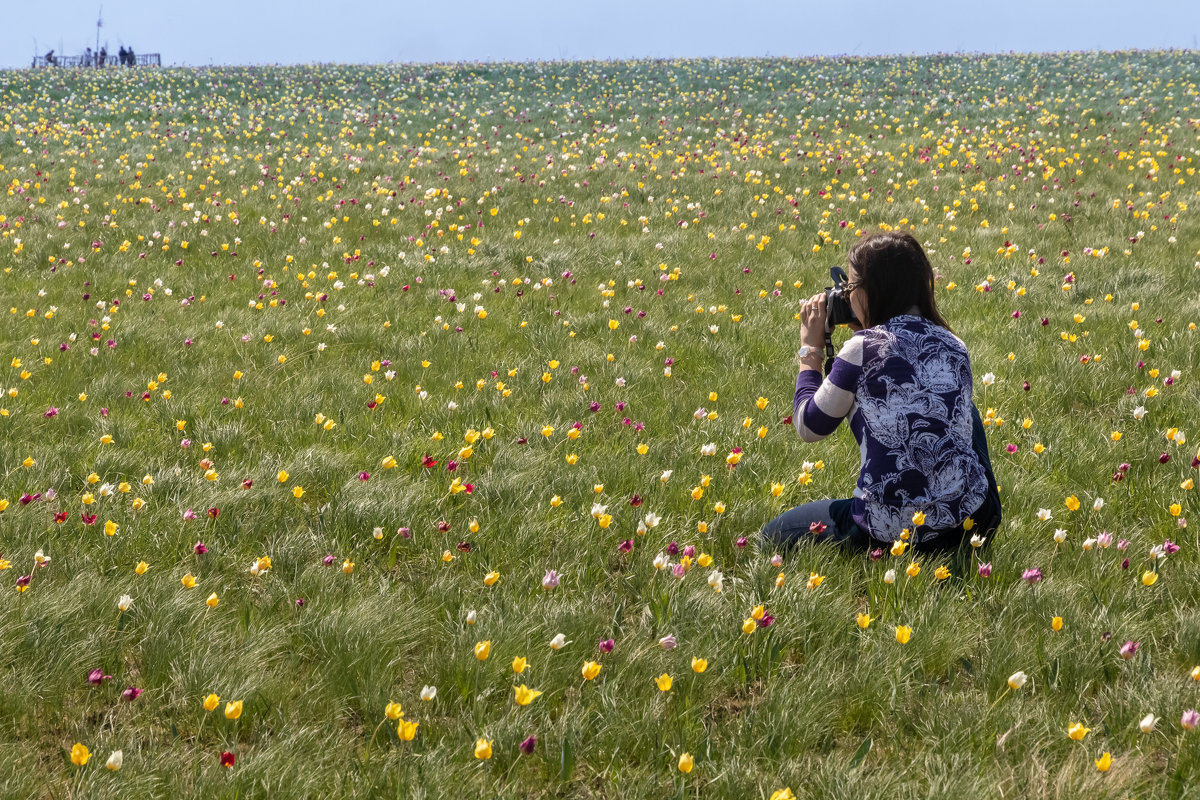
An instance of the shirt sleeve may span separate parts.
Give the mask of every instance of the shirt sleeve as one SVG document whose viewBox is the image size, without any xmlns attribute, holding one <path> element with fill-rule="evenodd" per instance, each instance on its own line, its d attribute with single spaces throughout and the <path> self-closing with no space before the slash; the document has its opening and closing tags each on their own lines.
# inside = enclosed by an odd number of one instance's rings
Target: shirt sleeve
<svg viewBox="0 0 1200 800">
<path fill-rule="evenodd" d="M 830 374 L 823 381 L 819 372 L 812 370 L 802 370 L 797 378 L 793 410 L 793 423 L 800 437 L 807 442 L 814 442 L 829 436 L 850 412 L 855 403 L 855 390 L 862 371 L 863 349 L 863 336 L 857 332 L 844 345 L 835 358 Z"/>
</svg>

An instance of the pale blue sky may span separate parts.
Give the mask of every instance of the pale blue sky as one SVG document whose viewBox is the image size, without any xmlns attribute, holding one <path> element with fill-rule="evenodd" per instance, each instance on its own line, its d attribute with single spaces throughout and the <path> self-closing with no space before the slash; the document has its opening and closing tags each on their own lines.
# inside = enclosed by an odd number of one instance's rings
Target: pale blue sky
<svg viewBox="0 0 1200 800">
<path fill-rule="evenodd" d="M 966 51 L 977 52 L 1196 48 L 1200 29 L 1200 3 L 1195 0 L 1010 0 L 1006 2 L 883 0 L 795 2 L 608 0 L 587 3 L 540 0 L 497 2 L 367 2 L 223 0 L 192 1 L 111 0 L 104 4 L 101 40 L 113 52 L 126 43 L 141 53 L 160 52 L 164 64 L 365 63 L 442 61 L 852 54 L 897 54 Z M 75 0 L 9 0 L 0 27 L 0 67 L 27 67 L 34 51 L 74 55 L 95 44 L 98 2 Z"/>
</svg>

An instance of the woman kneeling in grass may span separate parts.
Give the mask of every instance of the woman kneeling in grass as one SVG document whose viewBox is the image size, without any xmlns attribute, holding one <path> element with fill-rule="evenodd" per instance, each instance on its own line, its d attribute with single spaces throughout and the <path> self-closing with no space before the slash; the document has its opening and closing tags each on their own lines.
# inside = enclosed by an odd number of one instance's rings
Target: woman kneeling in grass
<svg viewBox="0 0 1200 800">
<path fill-rule="evenodd" d="M 766 525 L 762 533 L 767 540 L 789 545 L 805 538 L 833 541 L 847 548 L 868 549 L 903 539 L 921 549 L 956 548 L 972 536 L 988 537 L 1000 524 L 1001 509 L 982 424 L 972 399 L 973 385 L 969 356 L 964 343 L 953 334 L 935 306 L 933 268 L 916 238 L 906 232 L 881 232 L 862 237 L 849 253 L 849 279 L 844 289 L 859 327 L 837 354 L 828 377 L 822 380 L 822 352 L 827 309 L 825 292 L 802 302 L 801 346 L 793 419 L 798 434 L 809 443 L 831 434 L 846 418 L 862 453 L 860 476 L 852 498 L 811 502 L 786 511 Z"/>
</svg>

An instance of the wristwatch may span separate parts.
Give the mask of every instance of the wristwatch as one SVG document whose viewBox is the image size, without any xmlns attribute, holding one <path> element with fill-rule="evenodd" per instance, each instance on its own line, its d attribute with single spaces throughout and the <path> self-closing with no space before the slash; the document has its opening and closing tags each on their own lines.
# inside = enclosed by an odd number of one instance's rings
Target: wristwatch
<svg viewBox="0 0 1200 800">
<path fill-rule="evenodd" d="M 802 345 L 797 352 L 798 358 L 803 358 L 809 355 L 814 349 L 806 345 Z"/>
</svg>

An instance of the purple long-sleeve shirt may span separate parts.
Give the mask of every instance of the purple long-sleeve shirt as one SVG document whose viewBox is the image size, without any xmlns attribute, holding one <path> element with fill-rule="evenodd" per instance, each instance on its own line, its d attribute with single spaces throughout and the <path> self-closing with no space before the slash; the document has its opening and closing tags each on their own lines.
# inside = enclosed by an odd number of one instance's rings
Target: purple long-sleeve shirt
<svg viewBox="0 0 1200 800">
<path fill-rule="evenodd" d="M 987 474 L 972 446 L 972 373 L 965 344 L 946 329 L 918 315 L 903 315 L 853 334 L 838 353 L 827 379 L 815 370 L 802 370 L 797 377 L 793 419 L 798 434 L 809 443 L 830 435 L 845 418 L 859 446 L 861 461 L 860 477 L 853 496 L 852 516 L 873 538 L 884 541 L 897 539 L 906 527 L 918 542 L 934 531 L 956 527 L 981 506 L 988 490 Z M 916 525 L 913 518 L 919 511 L 925 515 L 922 525 Z"/>
</svg>

